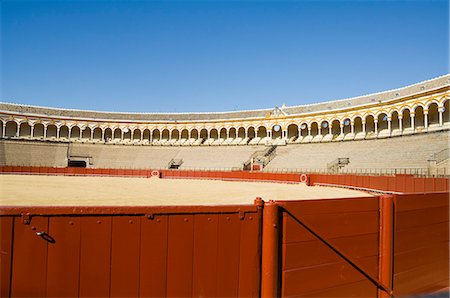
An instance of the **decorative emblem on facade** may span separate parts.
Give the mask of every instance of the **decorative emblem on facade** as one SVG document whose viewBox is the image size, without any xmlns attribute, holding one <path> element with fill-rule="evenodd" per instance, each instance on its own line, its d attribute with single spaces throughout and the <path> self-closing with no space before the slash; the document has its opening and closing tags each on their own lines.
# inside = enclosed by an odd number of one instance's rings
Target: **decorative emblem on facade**
<svg viewBox="0 0 450 298">
<path fill-rule="evenodd" d="M 281 118 L 286 116 L 286 113 L 282 111 L 283 110 L 278 107 L 276 107 L 269 113 L 267 113 L 266 118 Z"/>
</svg>

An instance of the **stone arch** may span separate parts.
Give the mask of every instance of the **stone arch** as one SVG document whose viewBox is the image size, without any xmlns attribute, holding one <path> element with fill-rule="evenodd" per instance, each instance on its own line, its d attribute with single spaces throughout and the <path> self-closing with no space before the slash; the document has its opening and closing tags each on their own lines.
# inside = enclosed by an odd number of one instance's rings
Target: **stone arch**
<svg viewBox="0 0 450 298">
<path fill-rule="evenodd" d="M 190 132 L 190 138 L 197 139 L 199 138 L 199 133 L 197 129 L 192 129 Z"/>
<path fill-rule="evenodd" d="M 62 139 L 69 139 L 69 127 L 66 125 L 62 125 L 59 130 L 59 138 Z"/>
<path fill-rule="evenodd" d="M 267 137 L 267 130 L 265 126 L 259 126 L 257 130 L 257 137 L 263 138 Z M 249 133 L 250 135 L 250 130 Z"/>
<path fill-rule="evenodd" d="M 299 133 L 302 137 L 306 137 L 308 134 L 308 124 L 305 122 L 304 122 L 300 124 L 299 129 Z"/>
<path fill-rule="evenodd" d="M 288 139 L 296 137 L 300 136 L 299 135 L 298 125 L 294 123 L 293 123 L 289 125 L 288 125 L 287 129 Z"/>
<path fill-rule="evenodd" d="M 87 126 L 83 129 L 82 134 L 82 139 L 87 139 L 88 141 L 91 137 L 92 129 L 88 126 Z M 101 134 L 100 137 L 101 139 Z"/>
<path fill-rule="evenodd" d="M 22 137 L 31 137 L 31 127 L 27 121 L 20 123 L 19 132 L 19 136 Z"/>
<path fill-rule="evenodd" d="M 57 129 L 56 125 L 52 124 L 51 124 L 47 126 L 46 135 L 47 138 L 56 138 L 57 136 Z"/>
<path fill-rule="evenodd" d="M 402 110 L 402 125 L 403 129 L 411 128 L 411 116 L 410 109 L 408 108 Z"/>
<path fill-rule="evenodd" d="M 180 138 L 180 133 L 178 129 L 173 129 L 171 132 L 171 138 L 172 140 L 176 140 Z"/>
<path fill-rule="evenodd" d="M 255 138 L 257 135 L 257 131 L 256 133 L 255 127 L 251 126 L 249 127 L 247 127 L 246 134 L 244 132 L 244 135 L 247 135 L 245 136 L 251 139 Z"/>
<path fill-rule="evenodd" d="M 398 111 L 393 111 L 391 114 L 391 131 L 394 130 L 395 130 L 399 129 L 400 125 L 399 127 L 399 115 Z"/>
<path fill-rule="evenodd" d="M 208 139 L 208 133 L 207 129 L 204 128 L 200 130 L 200 138 L 203 139 Z"/>
<path fill-rule="evenodd" d="M 132 131 L 129 127 L 125 127 L 122 131 L 123 131 L 123 140 L 126 141 L 131 141 L 132 135 Z"/>
<path fill-rule="evenodd" d="M 368 114 L 365 118 L 365 121 L 366 133 L 373 132 L 375 132 L 375 123 L 374 119 L 375 119 L 373 115 L 372 114 Z"/>
<path fill-rule="evenodd" d="M 360 116 L 358 116 L 353 119 L 354 125 L 354 132 L 355 134 L 363 132 L 363 128 L 362 117 Z"/>
<path fill-rule="evenodd" d="M 115 128 L 113 134 L 113 138 L 115 139 L 119 139 L 119 141 L 122 137 L 122 130 L 119 128 Z"/>
<path fill-rule="evenodd" d="M 337 136 L 338 134 L 339 136 L 341 132 L 340 125 L 340 121 L 337 119 L 336 119 L 332 121 L 331 125 L 331 129 L 332 135 Z"/>
<path fill-rule="evenodd" d="M 132 138 L 133 141 L 138 140 L 139 140 L 140 142 L 142 133 L 141 130 L 139 128 L 135 128 L 137 129 L 134 129 L 133 133 Z"/>
<path fill-rule="evenodd" d="M 70 139 L 79 139 L 80 137 L 81 130 L 80 127 L 79 127 L 75 125 L 76 126 L 71 127 L 70 134 Z"/>
<path fill-rule="evenodd" d="M 150 141 L 150 137 L 151 133 L 150 129 L 147 128 L 143 130 L 143 140 Z"/>
<path fill-rule="evenodd" d="M 159 129 L 153 129 L 152 132 L 152 140 L 157 140 L 161 139 L 161 133 Z"/>
<path fill-rule="evenodd" d="M 280 139 L 282 138 L 283 128 L 278 124 L 273 124 L 271 128 L 272 139 Z M 277 127 L 278 131 L 276 129 Z"/>
<path fill-rule="evenodd" d="M 229 137 L 233 139 L 235 139 L 237 137 L 237 133 L 236 128 L 232 127 L 229 129 Z"/>
<path fill-rule="evenodd" d="M 415 118 L 414 123 L 416 128 L 419 127 L 423 127 L 425 126 L 424 119 L 424 108 L 420 105 L 416 107 L 414 111 L 415 111 Z"/>
<path fill-rule="evenodd" d="M 322 135 L 326 135 L 328 134 L 330 130 L 330 126 L 329 121 L 325 120 L 321 121 L 320 123 Z"/>
<path fill-rule="evenodd" d="M 99 141 L 105 141 L 106 138 L 106 130 L 105 133 L 104 137 L 105 139 L 102 139 L 103 130 L 99 127 L 95 127 L 93 130 L 93 139 Z"/>
<path fill-rule="evenodd" d="M 169 137 L 170 133 L 168 129 L 163 129 L 161 133 L 161 139 L 164 140 L 169 140 Z"/>
<path fill-rule="evenodd" d="M 211 129 L 209 134 L 210 138 L 211 138 L 215 140 L 217 140 L 219 138 L 219 134 L 217 129 L 216 128 L 212 128 L 214 129 Z"/>
<path fill-rule="evenodd" d="M 227 139 L 228 135 L 227 130 L 226 128 L 221 128 L 220 130 L 219 137 L 222 139 Z"/>
<path fill-rule="evenodd" d="M 342 120 L 342 123 L 344 127 L 343 126 L 343 131 L 344 135 L 351 133 L 351 124 L 352 122 L 350 118 L 346 118 Z"/>
<path fill-rule="evenodd" d="M 311 136 L 315 137 L 315 136 L 319 135 L 319 127 L 318 123 L 314 121 L 315 122 L 310 123 L 311 131 Z"/>
<path fill-rule="evenodd" d="M 378 132 L 389 129 L 388 128 L 388 117 L 387 113 L 383 112 L 381 113 L 379 113 L 377 117 L 377 124 Z"/>
<path fill-rule="evenodd" d="M 104 134 L 104 141 L 108 142 L 108 141 L 112 140 L 113 132 L 113 128 L 107 127 L 106 129 L 105 127 Z M 98 128 L 94 129 L 94 138 L 95 136 L 95 132 L 99 130 L 96 129 Z"/>
<path fill-rule="evenodd" d="M 187 129 L 183 129 L 181 132 L 181 139 L 185 139 L 183 140 L 189 139 L 189 131 Z"/>
<path fill-rule="evenodd" d="M 246 131 L 244 127 L 239 127 L 238 132 L 238 138 L 242 138 L 242 139 L 246 137 Z"/>
<path fill-rule="evenodd" d="M 44 132 L 45 128 L 43 124 L 41 123 L 37 123 L 34 125 L 33 132 L 33 137 L 36 138 L 43 138 L 44 136 Z"/>
<path fill-rule="evenodd" d="M 428 105 L 428 124 L 431 125 L 439 125 L 439 119 L 438 104 L 435 102 L 433 102 Z"/>
</svg>

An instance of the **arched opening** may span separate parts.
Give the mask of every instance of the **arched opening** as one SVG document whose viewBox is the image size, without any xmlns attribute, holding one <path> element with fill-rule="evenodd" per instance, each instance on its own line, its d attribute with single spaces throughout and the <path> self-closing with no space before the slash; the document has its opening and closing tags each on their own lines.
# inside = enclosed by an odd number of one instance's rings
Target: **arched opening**
<svg viewBox="0 0 450 298">
<path fill-rule="evenodd" d="M 247 138 L 248 138 L 252 139 L 256 137 L 257 134 L 254 127 L 249 127 L 247 130 Z"/>
<path fill-rule="evenodd" d="M 68 126 L 64 125 L 60 127 L 59 138 L 62 139 L 68 139 L 69 137 L 69 130 Z"/>
<path fill-rule="evenodd" d="M 238 130 L 238 138 L 242 138 L 242 139 L 246 137 L 246 132 L 244 127 L 240 127 Z"/>
<path fill-rule="evenodd" d="M 210 133 L 210 138 L 216 140 L 218 139 L 218 133 L 217 128 L 216 130 L 215 128 L 211 130 Z"/>
<path fill-rule="evenodd" d="M 422 128 L 425 126 L 424 121 L 424 111 L 422 106 L 417 106 L 415 110 L 415 127 L 418 128 Z"/>
<path fill-rule="evenodd" d="M 186 140 L 189 138 L 189 131 L 187 129 L 183 129 L 181 132 L 181 139 Z"/>
<path fill-rule="evenodd" d="M 362 132 L 363 130 L 362 118 L 358 116 L 354 120 L 354 133 L 357 134 Z"/>
<path fill-rule="evenodd" d="M 308 134 L 308 125 L 306 123 L 302 123 L 300 126 L 300 134 L 302 137 L 306 137 Z"/>
<path fill-rule="evenodd" d="M 287 129 L 288 137 L 289 140 L 293 140 L 298 137 L 298 125 L 296 124 L 290 124 Z"/>
<path fill-rule="evenodd" d="M 226 128 L 222 128 L 220 131 L 220 138 L 222 139 L 226 139 L 227 137 L 227 130 Z"/>
<path fill-rule="evenodd" d="M 428 123 L 430 127 L 430 125 L 435 126 L 439 125 L 439 119 L 438 104 L 436 103 L 431 103 L 428 108 Z"/>
<path fill-rule="evenodd" d="M 347 118 L 343 120 L 343 126 L 344 124 L 343 131 L 344 135 L 350 134 L 351 132 L 351 120 L 348 118 Z"/>
<path fill-rule="evenodd" d="M 5 136 L 8 137 L 15 137 L 17 132 L 17 128 L 18 126 L 16 122 L 14 121 L 8 121 L 6 124 L 5 132 Z"/>
<path fill-rule="evenodd" d="M 336 136 L 340 135 L 341 131 L 340 128 L 340 124 L 339 120 L 334 120 L 332 123 L 331 128 L 332 126 L 332 135 Z"/>
<path fill-rule="evenodd" d="M 197 139 L 199 138 L 199 134 L 197 129 L 192 129 L 194 130 L 191 130 L 190 134 L 190 138 Z"/>
<path fill-rule="evenodd" d="M 44 136 L 44 125 L 41 123 L 36 123 L 34 126 L 33 133 L 33 137 L 36 138 L 43 138 Z"/>
<path fill-rule="evenodd" d="M 263 138 L 267 137 L 267 131 L 266 127 L 262 126 L 261 126 L 259 127 L 258 128 L 257 133 L 257 137 Z M 250 135 L 250 131 L 249 129 L 249 133 Z"/>
<path fill-rule="evenodd" d="M 112 140 L 113 134 L 112 128 L 106 128 L 105 130 L 104 137 L 104 141 L 106 141 L 107 142 Z"/>
<path fill-rule="evenodd" d="M 236 128 L 233 127 L 229 129 L 229 137 L 233 139 L 236 138 L 237 133 L 236 132 Z"/>
<path fill-rule="evenodd" d="M 450 122 L 450 115 L 449 104 L 450 100 L 447 99 L 444 104 L 443 118 L 443 122 L 446 123 Z"/>
<path fill-rule="evenodd" d="M 20 124 L 19 132 L 19 136 L 22 137 L 27 137 L 27 138 L 31 137 L 31 126 L 26 122 L 24 122 Z"/>
<path fill-rule="evenodd" d="M 406 129 L 411 128 L 411 117 L 410 110 L 408 109 L 404 109 L 402 113 L 402 125 L 403 129 Z"/>
<path fill-rule="evenodd" d="M 162 132 L 161 137 L 162 140 L 169 140 L 169 137 L 170 133 L 168 129 L 164 129 Z"/>
<path fill-rule="evenodd" d="M 366 129 L 366 133 L 375 132 L 375 126 L 374 117 L 371 115 L 367 115 L 365 119 L 366 125 L 365 123 Z"/>
<path fill-rule="evenodd" d="M 4 136 L 3 135 L 3 131 L 4 127 L 3 125 L 4 123 L 1 119 L 0 122 L 0 137 Z"/>
<path fill-rule="evenodd" d="M 172 129 L 171 135 L 171 139 L 174 140 L 178 140 L 180 136 L 179 130 L 175 129 L 173 131 Z"/>
<path fill-rule="evenodd" d="M 396 130 L 400 129 L 399 128 L 399 119 L 398 115 L 399 115 L 397 111 L 394 111 L 391 115 L 391 131 Z"/>
<path fill-rule="evenodd" d="M 93 134 L 93 139 L 98 141 L 102 141 L 102 129 L 100 127 L 96 127 L 95 129 L 94 127 Z"/>
<path fill-rule="evenodd" d="M 133 132 L 132 140 L 135 141 L 140 141 L 141 139 L 141 130 L 139 129 L 135 129 Z"/>
<path fill-rule="evenodd" d="M 70 139 L 79 139 L 81 131 L 79 127 L 77 126 L 75 126 L 71 128 L 70 135 Z"/>
<path fill-rule="evenodd" d="M 144 129 L 143 134 L 143 140 L 148 141 L 150 140 L 150 136 L 151 134 L 149 129 Z"/>
<path fill-rule="evenodd" d="M 281 139 L 282 137 L 282 129 L 280 125 L 277 124 L 273 126 L 271 130 L 272 132 L 272 139 Z"/>
<path fill-rule="evenodd" d="M 330 129 L 329 124 L 329 122 L 327 121 L 322 121 L 321 124 L 321 133 L 322 135 L 326 135 L 329 134 Z"/>
<path fill-rule="evenodd" d="M 86 140 L 90 140 L 91 136 L 91 133 L 92 131 L 90 127 L 85 127 L 82 132 L 82 139 Z M 101 138 L 101 135 L 100 136 Z"/>
<path fill-rule="evenodd" d="M 378 132 L 387 131 L 388 129 L 388 117 L 386 113 L 382 113 L 378 115 L 377 118 L 378 123 L 377 124 L 378 128 Z"/>
<path fill-rule="evenodd" d="M 117 128 L 114 131 L 114 139 L 119 140 L 121 140 L 122 136 L 122 132 L 121 129 Z"/>
<path fill-rule="evenodd" d="M 159 140 L 161 138 L 161 134 L 159 130 L 160 129 L 154 129 L 152 132 L 152 138 L 153 142 L 155 140 Z"/>
<path fill-rule="evenodd" d="M 314 137 L 318 135 L 319 133 L 319 127 L 317 122 L 312 122 L 311 125 L 311 136 Z"/>
<path fill-rule="evenodd" d="M 57 136 L 57 127 L 55 125 L 51 124 L 47 126 L 46 137 L 49 138 L 56 138 Z"/>
<path fill-rule="evenodd" d="M 123 140 L 126 141 L 131 141 L 132 133 L 131 129 L 127 128 L 124 128 L 123 131 Z"/>
<path fill-rule="evenodd" d="M 208 131 L 205 129 L 201 129 L 200 134 L 200 138 L 204 140 L 208 138 Z"/>
</svg>

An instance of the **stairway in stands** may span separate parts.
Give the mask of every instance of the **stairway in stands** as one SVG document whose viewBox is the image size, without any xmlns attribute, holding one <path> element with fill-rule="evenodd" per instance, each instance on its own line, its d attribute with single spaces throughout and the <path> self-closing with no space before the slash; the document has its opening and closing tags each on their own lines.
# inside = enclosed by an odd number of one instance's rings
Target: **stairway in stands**
<svg viewBox="0 0 450 298">
<path fill-rule="evenodd" d="M 277 145 L 272 145 L 264 150 L 260 150 L 253 153 L 248 160 L 244 163 L 243 168 L 245 170 L 262 170 L 276 155 L 276 151 Z"/>
</svg>

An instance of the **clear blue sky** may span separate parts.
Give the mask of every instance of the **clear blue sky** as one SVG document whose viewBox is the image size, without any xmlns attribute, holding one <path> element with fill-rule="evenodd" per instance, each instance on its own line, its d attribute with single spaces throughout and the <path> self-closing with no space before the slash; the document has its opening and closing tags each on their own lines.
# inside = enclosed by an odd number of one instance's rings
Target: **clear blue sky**
<svg viewBox="0 0 450 298">
<path fill-rule="evenodd" d="M 449 1 L 180 1 L 15 1 L 1 0 L 1 77 L 2 87 L 0 101 L 49 106 L 101 110 L 161 112 L 219 111 L 274 107 L 283 103 L 294 105 L 349 97 L 399 87 L 448 73 L 449 63 Z"/>
</svg>

